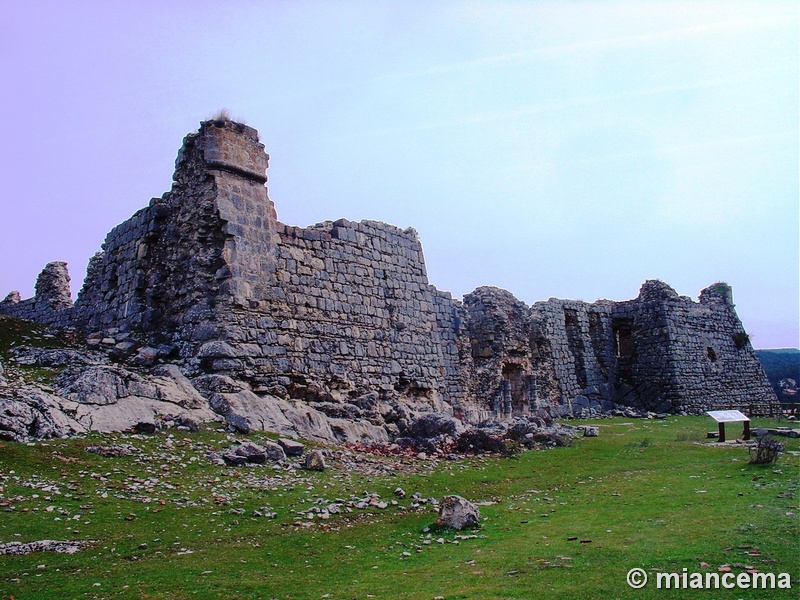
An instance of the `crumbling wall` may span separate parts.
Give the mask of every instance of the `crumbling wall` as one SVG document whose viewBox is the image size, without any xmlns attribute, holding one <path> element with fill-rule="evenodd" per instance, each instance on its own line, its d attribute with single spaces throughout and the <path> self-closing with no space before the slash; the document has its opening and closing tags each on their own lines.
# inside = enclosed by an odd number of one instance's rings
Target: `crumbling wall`
<svg viewBox="0 0 800 600">
<path fill-rule="evenodd" d="M 565 300 L 552 300 L 534 305 L 533 312 L 552 348 L 556 377 L 563 401 L 571 413 L 577 413 L 583 408 L 607 409 L 620 406 L 659 412 L 702 412 L 710 408 L 774 402 L 774 395 L 769 393 L 765 376 L 733 307 L 730 287 L 725 284 L 716 284 L 701 292 L 699 303 L 679 294 L 662 281 L 650 280 L 643 284 L 636 299 L 623 302 L 598 301 L 592 304 Z"/>
<path fill-rule="evenodd" d="M 344 219 L 303 228 L 280 224 L 265 186 L 268 158 L 254 128 L 224 120 L 203 122 L 198 132 L 187 136 L 178 155 L 172 189 L 108 233 L 101 251 L 92 258 L 76 305 L 70 303 L 69 276 L 64 263 L 50 263 L 39 277 L 35 298 L 24 300 L 12 292 L 0 305 L 0 313 L 99 333 L 128 332 L 142 343 L 167 346 L 164 356 L 176 357 L 191 376 L 215 371 L 250 383 L 256 393 L 313 401 L 357 401 L 363 394 L 453 413 L 467 420 L 504 419 L 545 411 L 555 416 L 624 405 L 653 411 L 702 411 L 710 407 L 777 402 L 734 310 L 729 286 L 718 283 L 702 292 L 699 303 L 681 296 L 661 281 L 647 281 L 634 301 L 590 303 L 552 299 L 529 307 L 506 291 L 483 286 L 459 302 L 428 283 L 422 248 L 415 232 L 373 221 L 351 222 Z"/>
<path fill-rule="evenodd" d="M 246 351 L 239 363 L 217 364 L 242 372 L 261 389 L 274 391 L 281 385 L 290 396 L 316 400 L 355 397 L 375 390 L 385 396 L 401 395 L 429 402 L 433 407 L 440 398 L 451 402 L 459 396 L 459 358 L 455 342 L 456 335 L 455 306 L 449 294 L 439 292 L 427 282 L 423 253 L 416 233 L 373 221 L 351 222 L 343 219 L 306 228 L 278 225 L 274 283 L 269 302 L 255 310 L 234 310 L 236 325 L 228 331 L 228 342 Z"/>
<path fill-rule="evenodd" d="M 75 306 L 75 320 L 87 332 L 115 329 L 140 332 L 149 342 L 178 342 L 184 356 L 191 356 L 202 341 L 226 337 L 228 318 L 227 307 L 257 302 L 269 296 L 274 276 L 274 253 L 275 211 L 265 186 L 268 159 L 254 129 L 228 121 L 203 122 L 199 132 L 186 137 L 177 159 L 172 189 L 107 234 L 102 250 L 90 262 L 84 284 Z"/>
<path fill-rule="evenodd" d="M 532 362 L 529 308 L 507 291 L 492 287 L 481 287 L 463 297 L 467 320 L 466 327 L 470 345 L 470 359 L 464 366 L 470 370 L 471 395 L 474 399 L 473 404 L 482 408 L 482 412 L 475 414 L 477 420 L 492 418 L 507 420 L 514 416 L 529 414 L 537 409 L 537 384 Z"/>
<path fill-rule="evenodd" d="M 618 320 L 626 319 L 634 324 L 632 332 L 635 354 L 629 373 L 624 373 L 633 392 L 617 399 L 620 403 L 636 405 L 650 410 L 702 412 L 711 408 L 756 405 L 775 402 L 775 397 L 734 308 L 730 286 L 721 282 L 702 290 L 698 303 L 678 294 L 664 282 L 648 281 L 643 285 L 637 300 L 616 305 L 615 316 Z"/>
<path fill-rule="evenodd" d="M 591 303 L 569 300 L 551 299 L 532 306 L 532 317 L 538 324 L 539 337 L 547 341 L 560 402 L 550 401 L 552 409 L 563 411 L 570 414 L 578 413 L 585 408 L 604 410 L 610 409 L 616 392 L 617 376 L 617 360 L 613 350 L 612 317 L 613 303 L 606 301 Z"/>
<path fill-rule="evenodd" d="M 68 326 L 72 323 L 73 315 L 73 307 L 70 288 L 70 278 L 66 263 L 62 261 L 55 261 L 47 264 L 37 278 L 35 286 L 35 294 L 33 298 L 22 300 L 18 291 L 11 291 L 0 304 L 0 313 L 18 318 L 30 320 L 60 327 Z"/>
</svg>

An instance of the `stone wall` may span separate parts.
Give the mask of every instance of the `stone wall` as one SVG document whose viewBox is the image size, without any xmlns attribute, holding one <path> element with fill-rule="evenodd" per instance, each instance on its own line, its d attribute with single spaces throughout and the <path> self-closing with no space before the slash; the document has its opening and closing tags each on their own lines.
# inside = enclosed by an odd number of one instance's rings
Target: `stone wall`
<svg viewBox="0 0 800 600">
<path fill-rule="evenodd" d="M 432 406 L 440 399 L 452 403 L 459 395 L 459 360 L 456 344 L 455 305 L 449 294 L 441 293 L 428 283 L 421 246 L 414 229 L 404 230 L 374 221 L 352 222 L 341 220 L 303 228 L 277 224 L 275 279 L 269 302 L 230 310 L 231 320 L 225 342 L 243 351 L 233 356 L 206 356 L 205 368 L 243 376 L 265 391 L 284 388 L 289 395 L 310 400 L 329 400 L 331 396 L 353 398 L 375 390 L 384 396 L 398 394 L 429 400 Z"/>
<path fill-rule="evenodd" d="M 678 294 L 663 282 L 650 281 L 644 284 L 637 301 L 619 304 L 616 310 L 617 319 L 631 319 L 635 326 L 632 333 L 634 346 L 629 381 L 635 391 L 632 398 L 618 398 L 619 402 L 628 403 L 634 398 L 636 404 L 653 410 L 702 412 L 710 406 L 719 407 L 756 405 L 774 401 L 775 397 L 744 329 L 735 312 L 730 285 L 719 283 L 702 290 L 698 303 Z"/>
<path fill-rule="evenodd" d="M 255 129 L 229 121 L 208 121 L 186 138 L 178 156 L 172 189 L 108 233 L 101 251 L 92 258 L 74 308 L 69 301 L 69 276 L 63 263 L 50 263 L 40 277 L 35 298 L 24 301 L 12 292 L 0 305 L 0 313 L 80 329 L 93 336 L 133 335 L 137 343 L 168 348 L 160 358 L 179 362 L 187 374 L 220 373 L 249 383 L 257 394 L 319 402 L 356 402 L 366 395 L 456 414 L 466 420 L 506 419 L 545 411 L 555 416 L 625 406 L 658 411 L 699 411 L 714 406 L 776 401 L 733 307 L 730 288 L 720 283 L 704 290 L 698 303 L 679 295 L 663 282 L 647 281 L 634 301 L 590 303 L 552 299 L 529 307 L 506 291 L 483 286 L 459 302 L 428 283 L 421 244 L 414 229 L 403 230 L 375 221 L 328 221 L 304 228 L 280 224 L 265 186 L 268 157 Z"/>
<path fill-rule="evenodd" d="M 604 410 L 612 408 L 617 391 L 618 379 L 618 366 L 613 348 L 612 319 L 613 303 L 606 301 L 591 303 L 567 300 L 552 299 L 545 302 L 536 303 L 531 310 L 532 319 L 537 323 L 538 336 L 541 344 L 546 340 L 555 381 L 557 382 L 558 396 L 562 399 L 560 410 L 569 413 L 576 413 L 585 408 Z"/>
<path fill-rule="evenodd" d="M 73 318 L 73 306 L 70 287 L 70 278 L 66 263 L 62 261 L 55 261 L 47 264 L 38 277 L 35 286 L 35 294 L 33 298 L 22 300 L 18 291 L 11 291 L 0 304 L 0 314 L 4 314 L 18 318 L 40 322 L 50 325 L 61 327 L 71 325 Z"/>
</svg>

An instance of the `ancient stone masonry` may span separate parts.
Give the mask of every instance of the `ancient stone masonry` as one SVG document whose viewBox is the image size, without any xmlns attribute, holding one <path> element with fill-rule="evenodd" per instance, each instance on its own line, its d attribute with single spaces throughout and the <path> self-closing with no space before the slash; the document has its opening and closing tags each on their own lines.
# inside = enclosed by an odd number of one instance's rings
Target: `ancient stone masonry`
<svg viewBox="0 0 800 600">
<path fill-rule="evenodd" d="M 593 303 L 553 299 L 528 306 L 506 291 L 487 287 L 477 289 L 460 302 L 428 283 L 421 244 L 414 229 L 403 230 L 377 221 L 328 221 L 304 228 L 280 224 L 266 189 L 268 158 L 255 130 L 229 120 L 203 122 L 198 132 L 187 136 L 179 153 L 171 190 L 109 232 L 100 252 L 91 259 L 77 302 L 71 304 L 66 263 L 50 263 L 38 278 L 35 298 L 23 300 L 13 291 L 0 305 L 0 313 L 83 331 L 92 339 L 120 337 L 130 340 L 119 357 L 122 361 L 139 347 L 150 362 L 174 362 L 191 378 L 215 374 L 243 382 L 264 401 L 308 401 L 333 418 L 344 417 L 380 403 L 449 413 L 470 422 L 544 413 L 554 416 L 626 406 L 655 411 L 701 411 L 713 406 L 776 401 L 733 307 L 730 287 L 718 283 L 701 292 L 699 303 L 680 296 L 663 282 L 646 281 L 636 299 L 623 302 L 600 301 Z"/>
<path fill-rule="evenodd" d="M 73 306 L 70 289 L 70 278 L 67 268 L 67 263 L 59 261 L 49 263 L 38 276 L 35 286 L 35 294 L 34 298 L 22 300 L 19 293 L 15 291 L 10 292 L 0 304 L 0 313 L 11 314 L 20 318 L 58 326 L 64 326 L 71 323 L 71 310 Z"/>
<path fill-rule="evenodd" d="M 449 295 L 440 293 L 427 282 L 421 246 L 413 229 L 403 231 L 382 223 L 367 221 L 357 223 L 341 220 L 304 229 L 277 224 L 276 281 L 271 300 L 263 306 L 233 308 L 228 343 L 245 351 L 236 357 L 211 357 L 207 366 L 215 370 L 228 370 L 241 373 L 261 389 L 282 395 L 321 401 L 359 396 L 374 391 L 384 396 L 395 393 L 424 400 L 433 406 L 440 400 L 450 401 L 458 396 L 459 357 L 455 348 L 454 304 Z"/>
</svg>

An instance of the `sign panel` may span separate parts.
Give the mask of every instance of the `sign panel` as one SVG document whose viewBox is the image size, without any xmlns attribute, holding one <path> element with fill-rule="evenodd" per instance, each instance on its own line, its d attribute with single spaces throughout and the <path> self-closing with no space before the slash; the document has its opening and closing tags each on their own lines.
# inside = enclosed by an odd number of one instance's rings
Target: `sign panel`
<svg viewBox="0 0 800 600">
<path fill-rule="evenodd" d="M 751 420 L 738 410 L 723 410 L 721 411 L 707 411 L 706 414 L 712 417 L 717 423 L 736 422 L 748 422 Z"/>
</svg>

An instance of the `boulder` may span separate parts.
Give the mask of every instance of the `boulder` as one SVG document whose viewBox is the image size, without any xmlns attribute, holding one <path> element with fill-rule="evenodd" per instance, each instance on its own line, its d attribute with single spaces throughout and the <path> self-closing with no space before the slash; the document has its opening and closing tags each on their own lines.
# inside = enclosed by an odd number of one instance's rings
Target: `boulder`
<svg viewBox="0 0 800 600">
<path fill-rule="evenodd" d="M 438 516 L 436 524 L 443 527 L 447 527 L 458 530 L 466 528 L 480 527 L 480 513 L 478 507 L 461 496 L 455 495 L 449 495 L 442 498 L 440 504 Z"/>
<path fill-rule="evenodd" d="M 247 458 L 243 456 L 238 454 L 234 450 L 230 450 L 222 454 L 222 458 L 225 464 L 232 466 L 242 466 L 247 464 Z"/>
<path fill-rule="evenodd" d="M 389 444 L 389 438 L 388 434 L 384 428 L 373 424 L 364 420 L 353 421 L 345 419 L 336 419 L 332 418 L 328 420 L 335 437 L 333 441 L 342 443 Z"/>
<path fill-rule="evenodd" d="M 278 444 L 282 447 L 284 451 L 287 456 L 302 456 L 304 449 L 304 445 L 297 441 L 285 438 L 278 439 Z"/>
<path fill-rule="evenodd" d="M 274 462 L 282 462 L 286 460 L 286 454 L 284 450 L 281 445 L 271 441 L 264 441 L 263 446 L 267 460 Z"/>
<path fill-rule="evenodd" d="M 322 451 L 318 449 L 313 449 L 306 456 L 304 467 L 309 470 L 322 471 L 326 470 L 326 465 L 324 455 Z"/>
<path fill-rule="evenodd" d="M 126 370 L 117 367 L 95 366 L 91 366 L 84 368 L 70 367 L 55 377 L 53 386 L 59 395 L 80 404 L 101 405 L 115 404 L 121 397 L 129 396 L 128 387 L 133 378 L 141 379 Z"/>
<path fill-rule="evenodd" d="M 427 439 L 443 435 L 456 436 L 460 434 L 464 429 L 463 423 L 459 420 L 451 416 L 440 413 L 426 413 L 417 418 L 409 427 L 407 434 L 410 437 L 415 437 Z"/>
<path fill-rule="evenodd" d="M 264 448 L 250 441 L 245 441 L 236 448 L 234 452 L 238 455 L 244 457 L 248 463 L 263 464 L 266 462 L 267 458 L 266 452 Z"/>
</svg>

